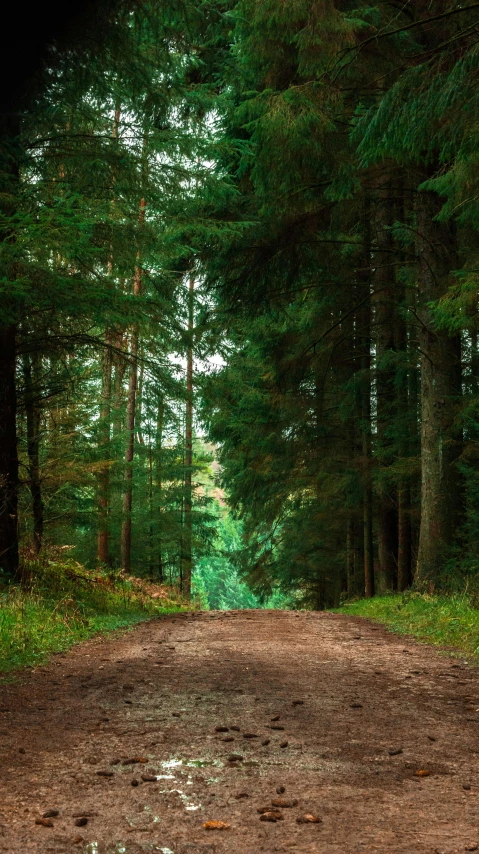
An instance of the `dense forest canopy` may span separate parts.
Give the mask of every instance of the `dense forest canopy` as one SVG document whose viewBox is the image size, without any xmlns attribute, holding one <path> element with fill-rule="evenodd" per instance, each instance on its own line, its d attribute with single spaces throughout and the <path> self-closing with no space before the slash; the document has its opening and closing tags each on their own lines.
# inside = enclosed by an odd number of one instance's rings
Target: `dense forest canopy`
<svg viewBox="0 0 479 854">
<path fill-rule="evenodd" d="M 475 588 L 479 567 L 478 139 L 479 81 L 479 4 L 447 0 L 367 3 L 325 0 L 228 0 L 103 1 L 74 34 L 55 31 L 26 82 L 1 103 L 0 509 L 0 568 L 4 581 L 19 579 L 25 555 L 57 545 L 74 546 L 78 561 L 179 585 L 187 598 L 193 592 L 215 608 L 287 601 L 322 609 L 349 597 L 393 590 Z"/>
</svg>

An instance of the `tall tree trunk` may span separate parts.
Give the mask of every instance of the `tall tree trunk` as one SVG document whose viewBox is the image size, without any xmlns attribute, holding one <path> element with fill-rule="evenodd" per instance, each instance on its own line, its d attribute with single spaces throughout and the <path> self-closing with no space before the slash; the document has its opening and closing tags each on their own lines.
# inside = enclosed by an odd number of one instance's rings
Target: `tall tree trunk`
<svg viewBox="0 0 479 854">
<path fill-rule="evenodd" d="M 10 304 L 6 295 L 2 303 L 2 316 L 0 320 L 0 572 L 4 578 L 13 579 L 17 576 L 19 563 L 18 540 L 18 460 L 16 418 L 17 410 L 16 375 L 16 345 L 17 327 L 15 322 L 16 306 Z M 12 113 L 0 115 L 0 208 L 4 224 L 0 228 L 0 242 L 8 247 L 14 240 L 11 218 L 15 215 L 19 177 L 17 146 L 20 130 L 18 113 Z M 15 279 L 14 266 L 7 260 L 1 274 L 8 279 Z M 5 254 L 8 260 L 8 250 Z"/>
<path fill-rule="evenodd" d="M 412 578 L 411 517 L 411 502 L 410 485 L 406 480 L 401 479 L 398 489 L 398 589 L 401 593 L 411 586 Z"/>
<path fill-rule="evenodd" d="M 436 327 L 430 306 L 445 294 L 451 281 L 450 274 L 458 266 L 454 225 L 434 220 L 441 208 L 441 200 L 434 192 L 418 192 L 417 203 L 418 265 L 418 298 L 420 366 L 421 372 L 421 452 L 422 474 L 420 534 L 415 582 L 419 588 L 434 589 L 444 564 L 454 543 L 462 503 L 459 474 L 456 463 L 460 451 L 461 437 L 454 422 L 461 393 L 461 357 L 460 338 Z"/>
<path fill-rule="evenodd" d="M 99 433 L 99 444 L 103 457 L 102 465 L 98 475 L 98 523 L 97 556 L 99 562 L 106 565 L 110 564 L 109 539 L 110 478 L 110 444 L 112 381 L 112 353 L 110 336 L 108 334 L 102 357 L 102 378 Z"/>
<path fill-rule="evenodd" d="M 396 415 L 396 390 L 395 386 L 396 368 L 396 293 L 394 244 L 391 230 L 395 213 L 388 172 L 384 170 L 377 174 L 376 182 L 375 229 L 375 243 L 377 248 L 374 254 L 373 293 L 376 353 L 377 448 L 376 457 L 379 467 L 379 478 L 377 496 L 378 530 L 378 567 L 381 587 L 386 590 L 394 590 L 397 584 L 398 527 L 397 498 L 394 483 L 387 476 L 388 467 L 394 462 L 393 444 L 388 429 Z"/>
<path fill-rule="evenodd" d="M 27 354 L 23 354 L 23 368 L 25 392 L 25 401 L 29 484 L 32 500 L 33 524 L 33 543 L 35 551 L 39 553 L 42 545 L 44 526 L 44 507 L 42 497 L 39 454 L 40 440 L 41 409 L 34 395 L 39 392 L 35 387 L 38 380 L 38 357 L 36 353 L 32 358 Z"/>
<path fill-rule="evenodd" d="M 187 362 L 186 389 L 185 447 L 184 508 L 184 523 L 182 559 L 182 593 L 187 599 L 191 599 L 192 553 L 192 480 L 193 446 L 193 338 L 194 316 L 194 277 L 192 273 L 189 278 L 188 301 L 188 339 Z"/>
<path fill-rule="evenodd" d="M 163 429 L 164 409 L 164 401 L 159 395 L 158 402 L 156 442 L 156 483 L 158 495 L 159 508 L 158 523 L 158 579 L 161 584 L 164 580 L 163 543 L 162 505 L 163 499 L 162 489 L 163 491 L 162 450 Z"/>
<path fill-rule="evenodd" d="M 16 386 L 16 326 L 11 324 L 7 326 L 0 326 L 0 570 L 5 578 L 12 579 L 17 575 L 19 562 L 18 545 L 18 466 L 16 420 L 17 401 Z"/>
<path fill-rule="evenodd" d="M 413 452 L 413 439 L 417 433 L 417 384 L 413 381 L 417 373 L 416 363 L 417 355 L 416 347 L 412 345 L 411 338 L 410 318 L 415 316 L 415 290 L 402 285 L 397 276 L 397 307 L 395 329 L 396 350 L 400 356 L 396 373 L 396 419 L 399 433 L 398 454 L 403 466 L 409 461 Z M 397 576 L 397 588 L 401 593 L 412 584 L 412 561 L 411 474 L 408 472 L 399 476 L 397 490 L 398 534 Z M 406 177 L 403 172 L 398 182 L 400 188 L 396 205 L 396 217 L 402 224 L 405 220 L 406 202 L 405 185 Z M 404 264 L 406 259 L 400 246 L 395 242 L 396 260 L 401 268 Z"/>
<path fill-rule="evenodd" d="M 346 538 L 346 590 L 348 599 L 362 594 L 363 584 L 361 583 L 363 563 L 359 548 L 356 519 L 351 510 L 347 517 Z M 361 577 L 358 584 L 358 576 L 359 572 Z"/>
<path fill-rule="evenodd" d="M 123 353 L 117 352 L 113 352 L 112 356 L 113 368 L 113 378 L 112 383 L 113 387 L 112 410 L 112 431 L 114 439 L 118 439 L 122 431 L 123 425 L 122 414 L 122 410 L 124 402 L 124 391 L 123 387 L 127 365 L 127 361 Z M 114 346 L 117 351 L 122 351 L 129 346 L 126 334 L 121 333 L 117 333 L 114 339 Z"/>
<path fill-rule="evenodd" d="M 409 358 L 406 321 L 398 314 L 396 325 L 396 333 L 397 349 L 401 354 L 404 361 L 399 367 L 396 379 L 397 383 L 396 398 L 397 411 L 396 416 L 399 430 L 401 435 L 399 443 L 399 456 L 403 463 L 411 456 L 411 422 L 417 414 L 416 399 L 411 400 L 409 393 L 410 388 L 409 375 L 411 370 L 415 370 L 415 367 L 407 364 Z M 398 528 L 397 581 L 397 588 L 401 593 L 412 584 L 412 541 L 411 518 L 411 492 L 410 475 L 406 474 L 399 477 L 397 493 Z"/>
<path fill-rule="evenodd" d="M 126 573 L 131 571 L 131 547 L 132 513 L 133 473 L 134 443 L 135 439 L 136 395 L 138 376 L 139 324 L 135 323 L 132 330 L 130 349 L 130 362 L 126 426 L 126 440 L 123 507 L 123 518 L 121 536 L 121 557 L 122 567 Z M 133 295 L 139 297 L 142 291 L 142 270 L 140 260 L 140 254 L 138 253 L 133 286 Z M 140 226 L 144 220 L 146 201 L 142 198 L 140 204 L 139 220 Z"/>
<path fill-rule="evenodd" d="M 107 565 L 111 563 L 109 543 L 110 485 L 111 428 L 113 349 L 117 331 L 111 328 L 106 331 L 105 346 L 102 356 L 102 381 L 100 411 L 99 444 L 104 458 L 104 463 L 99 472 L 97 490 L 98 513 L 97 558 L 100 563 Z M 119 134 L 120 110 L 117 106 L 115 112 L 112 133 L 112 139 L 117 143 Z M 107 272 L 110 279 L 113 275 L 113 253 L 111 249 Z M 116 175 L 113 171 L 112 179 L 113 187 L 116 182 Z"/>
<path fill-rule="evenodd" d="M 371 475 L 372 461 L 371 422 L 371 301 L 370 297 L 371 244 L 370 207 L 369 202 L 366 198 L 364 209 L 364 242 L 363 265 L 361 288 L 362 305 L 358 313 L 358 319 L 361 360 L 361 409 L 362 435 L 363 525 L 364 588 L 364 593 L 367 598 L 374 597 L 375 590 L 373 540 L 373 501 Z"/>
</svg>

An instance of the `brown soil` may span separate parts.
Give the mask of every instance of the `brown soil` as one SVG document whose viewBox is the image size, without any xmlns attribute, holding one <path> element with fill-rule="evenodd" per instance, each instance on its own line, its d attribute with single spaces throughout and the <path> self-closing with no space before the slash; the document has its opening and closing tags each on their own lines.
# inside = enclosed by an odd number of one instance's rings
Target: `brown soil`
<svg viewBox="0 0 479 854">
<path fill-rule="evenodd" d="M 455 852 L 476 850 L 479 843 L 479 680 L 476 668 L 359 619 L 335 615 L 286 612 L 245 611 L 208 613 L 152 621 L 121 637 L 89 641 L 0 689 L 0 852 L 79 852 L 91 854 L 137 854 L 156 851 L 165 854 L 255 854 L 259 852 L 320 852 L 324 854 Z M 35 823 L 47 810 L 59 810 L 50 827 Z M 268 808 L 284 817 L 276 822 L 261 820 L 259 810 Z M 228 829 L 203 829 L 207 821 L 227 822 Z M 306 813 L 321 818 L 321 823 L 297 822 Z M 292 806 L 271 804 L 277 797 L 298 803 Z M 241 754 L 242 760 L 228 761 L 231 754 Z"/>
</svg>

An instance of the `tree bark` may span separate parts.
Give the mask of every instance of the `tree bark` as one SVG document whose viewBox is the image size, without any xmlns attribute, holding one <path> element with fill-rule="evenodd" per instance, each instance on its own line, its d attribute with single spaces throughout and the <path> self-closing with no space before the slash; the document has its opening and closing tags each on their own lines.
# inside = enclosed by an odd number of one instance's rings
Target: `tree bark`
<svg viewBox="0 0 479 854">
<path fill-rule="evenodd" d="M 417 203 L 418 263 L 418 301 L 421 386 L 421 452 L 422 474 L 420 534 L 415 582 L 419 588 L 434 590 L 454 542 L 462 503 L 459 474 L 456 463 L 461 447 L 461 435 L 454 423 L 461 392 L 461 358 L 460 337 L 437 327 L 430 306 L 445 294 L 450 282 L 450 272 L 458 267 L 455 232 L 452 224 L 434 221 L 441 208 L 441 200 L 434 192 L 418 192 Z"/>
<path fill-rule="evenodd" d="M 395 385 L 396 371 L 396 312 L 397 296 L 396 292 L 394 243 L 391 230 L 395 212 L 388 172 L 382 171 L 377 174 L 376 202 L 374 215 L 376 248 L 373 259 L 373 294 L 376 359 L 377 440 L 376 457 L 379 468 L 379 479 L 377 493 L 378 533 L 378 568 L 381 587 L 386 590 L 394 590 L 397 585 L 398 536 L 397 496 L 394 483 L 387 476 L 387 469 L 394 461 L 393 443 L 388 431 L 396 415 L 396 389 Z"/>
<path fill-rule="evenodd" d="M 367 598 L 374 597 L 375 590 L 373 540 L 373 501 L 371 475 L 372 459 L 371 426 L 371 287 L 370 282 L 371 256 L 370 205 L 366 198 L 364 209 L 364 242 L 362 284 L 362 305 L 358 313 L 358 320 L 360 344 L 361 385 L 362 473 L 363 484 L 362 519 L 363 527 L 364 587 L 364 593 Z"/>
<path fill-rule="evenodd" d="M 18 535 L 18 459 L 16 422 L 17 408 L 16 367 L 17 307 L 5 294 L 2 304 L 2 316 L 0 320 L 0 572 L 4 578 L 11 580 L 17 576 L 19 564 Z M 19 114 L 13 110 L 0 115 L 0 208 L 4 224 L 0 229 L 0 240 L 7 250 L 5 266 L 1 274 L 8 279 L 15 279 L 14 263 L 8 261 L 8 247 L 16 240 L 11 223 L 16 211 L 16 204 L 19 176 L 18 159 L 19 153 L 17 149 L 20 130 Z"/>
<path fill-rule="evenodd" d="M 192 553 L 192 480 L 193 446 L 193 338 L 194 316 L 194 277 L 192 273 L 189 278 L 188 301 L 188 338 L 187 361 L 186 388 L 185 446 L 184 507 L 184 528 L 182 540 L 182 593 L 187 599 L 191 599 Z"/>
<path fill-rule="evenodd" d="M 164 410 L 164 400 L 159 396 L 158 403 L 157 421 L 156 442 L 156 484 L 158 495 L 159 508 L 158 529 L 158 580 L 161 584 L 164 580 L 163 543 L 162 504 L 163 498 L 162 492 L 163 488 L 162 453 L 163 426 Z"/>
<path fill-rule="evenodd" d="M 97 556 L 99 562 L 106 565 L 110 565 L 109 538 L 110 477 L 110 446 L 112 379 L 112 353 L 110 336 L 107 336 L 102 357 L 102 380 L 100 410 L 99 439 L 100 450 L 104 458 L 98 476 L 98 523 Z"/>
<path fill-rule="evenodd" d="M 127 405 L 126 430 L 127 440 L 125 455 L 124 489 L 123 504 L 123 518 L 121 536 L 121 560 L 124 571 L 129 573 L 131 568 L 132 506 L 133 478 L 133 466 L 135 431 L 136 401 L 138 374 L 139 323 L 134 323 L 131 336 L 129 381 Z M 138 253 L 133 286 L 133 295 L 139 297 L 142 291 L 142 270 L 140 260 L 140 254 Z M 146 203 L 143 197 L 140 203 L 139 220 L 140 226 L 144 220 Z"/>
<path fill-rule="evenodd" d="M 116 333 L 114 329 L 108 329 L 105 338 L 105 346 L 102 356 L 102 381 L 100 411 L 99 442 L 100 448 L 104 458 L 104 463 L 101 468 L 98 477 L 98 486 L 97 490 L 98 512 L 97 559 L 102 564 L 107 565 L 111 564 L 109 543 L 110 481 L 112 385 L 113 355 L 112 348 L 114 344 Z M 116 144 L 119 134 L 120 110 L 117 106 L 115 112 L 112 133 L 112 138 Z M 108 278 L 113 276 L 113 253 L 111 249 L 107 270 Z M 113 170 L 112 181 L 114 187 L 116 182 L 116 174 Z"/>
<path fill-rule="evenodd" d="M 406 481 L 401 480 L 398 490 L 398 581 L 397 586 L 400 593 L 410 587 L 412 580 L 412 560 L 411 537 L 411 506 L 410 486 Z"/>
<path fill-rule="evenodd" d="M 38 378 L 38 369 L 36 372 L 37 376 L 33 376 L 35 367 L 38 367 L 38 355 L 31 357 L 26 353 L 23 357 L 23 368 L 25 392 L 25 400 L 29 485 L 32 499 L 33 525 L 33 543 L 36 553 L 40 552 L 43 540 L 44 524 L 44 509 L 41 486 L 39 453 L 40 445 L 40 434 L 41 410 L 35 397 L 35 382 Z"/>
<path fill-rule="evenodd" d="M 6 579 L 14 579 L 17 575 L 19 563 L 18 542 L 18 466 L 16 420 L 17 403 L 16 384 L 16 326 L 11 324 L 6 326 L 0 326 L 0 570 Z"/>
</svg>

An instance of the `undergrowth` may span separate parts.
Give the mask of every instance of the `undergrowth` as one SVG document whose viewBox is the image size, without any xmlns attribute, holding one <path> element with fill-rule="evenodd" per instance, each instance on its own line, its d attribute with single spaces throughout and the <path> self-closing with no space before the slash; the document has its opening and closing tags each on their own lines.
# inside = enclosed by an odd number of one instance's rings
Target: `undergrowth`
<svg viewBox="0 0 479 854">
<path fill-rule="evenodd" d="M 411 635 L 420 640 L 432 644 L 453 647 L 457 650 L 470 656 L 475 656 L 479 661 L 479 610 L 472 606 L 469 597 L 463 594 L 444 596 L 408 592 L 401 594 L 375 597 L 344 604 L 339 612 L 364 617 L 383 624 L 393 631 L 403 634 Z"/>
<path fill-rule="evenodd" d="M 126 576 L 121 573 L 103 570 L 89 571 L 75 561 L 60 549 L 51 550 L 40 558 L 26 556 L 22 562 L 22 585 L 0 588 L 0 673 L 6 673 L 23 666 L 34 666 L 44 661 L 53 653 L 67 649 L 76 643 L 94 635 L 128 627 L 151 617 L 183 610 L 185 606 L 172 591 Z"/>
</svg>

